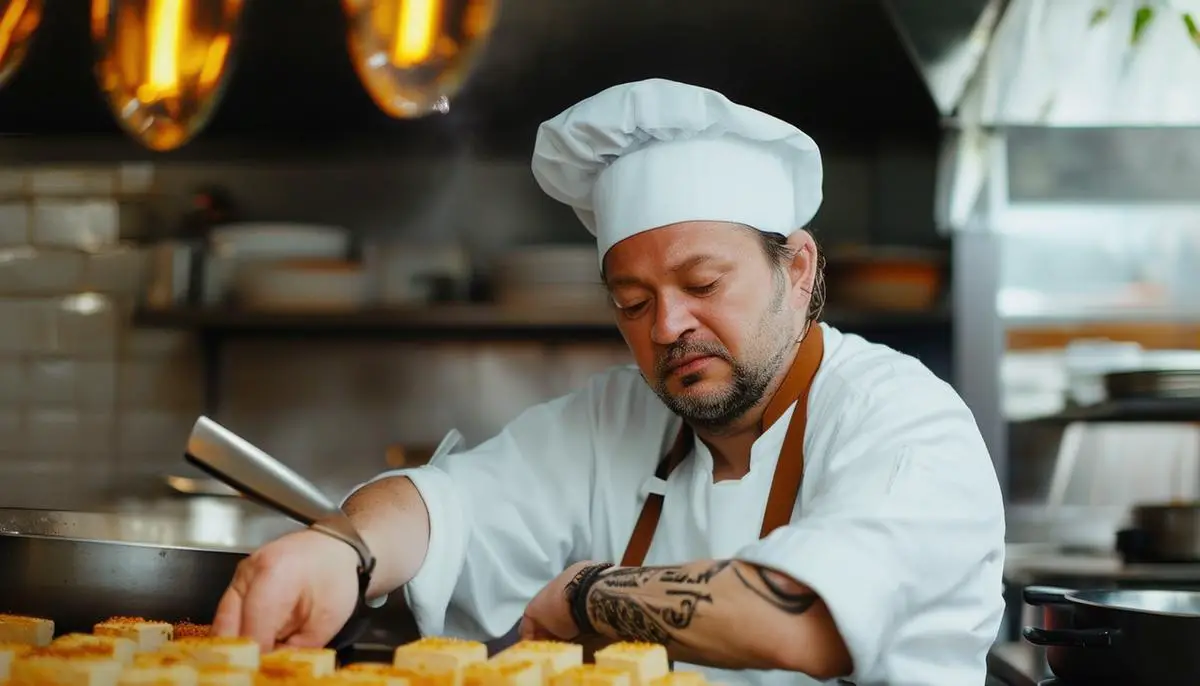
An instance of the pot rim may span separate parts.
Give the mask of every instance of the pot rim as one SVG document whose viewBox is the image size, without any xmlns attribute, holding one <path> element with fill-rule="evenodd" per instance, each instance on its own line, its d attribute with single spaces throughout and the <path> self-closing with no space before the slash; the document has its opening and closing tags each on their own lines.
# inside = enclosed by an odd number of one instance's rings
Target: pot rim
<svg viewBox="0 0 1200 686">
<path fill-rule="evenodd" d="M 1130 607 L 1101 602 L 1083 597 L 1092 594 L 1112 594 L 1114 590 L 1102 589 L 1095 589 L 1091 590 L 1074 590 L 1064 595 L 1070 603 L 1082 605 L 1099 609 L 1133 613 L 1146 615 L 1200 620 L 1200 612 L 1185 613 L 1151 609 Z M 1164 593 L 1169 594 L 1188 593 L 1200 595 L 1200 592 L 1168 589 L 1115 589 L 1116 592 L 1124 591 L 1142 594 L 1157 594 Z"/>
</svg>

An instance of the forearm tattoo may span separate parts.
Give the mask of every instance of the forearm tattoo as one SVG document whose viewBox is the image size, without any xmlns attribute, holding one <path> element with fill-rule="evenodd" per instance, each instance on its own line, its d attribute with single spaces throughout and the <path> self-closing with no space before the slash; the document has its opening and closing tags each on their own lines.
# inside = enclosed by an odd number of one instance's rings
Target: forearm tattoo
<svg viewBox="0 0 1200 686">
<path fill-rule="evenodd" d="M 749 578 L 730 560 L 721 560 L 698 569 L 693 565 L 687 566 L 621 568 L 603 572 L 588 594 L 587 609 L 594 623 L 607 625 L 620 640 L 688 644 L 683 632 L 691 626 L 700 608 L 716 602 L 712 586 L 726 570 L 731 568 L 742 585 L 774 608 L 790 614 L 801 614 L 815 603 L 816 595 L 811 593 L 793 593 L 783 588 L 765 570 L 755 567 Z M 745 602 L 741 593 L 737 599 L 726 595 L 724 602 Z"/>
</svg>

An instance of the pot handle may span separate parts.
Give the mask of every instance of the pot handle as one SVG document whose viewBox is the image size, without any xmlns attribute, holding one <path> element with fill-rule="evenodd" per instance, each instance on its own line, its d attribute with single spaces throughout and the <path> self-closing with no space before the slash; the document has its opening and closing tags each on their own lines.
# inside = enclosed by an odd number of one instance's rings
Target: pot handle
<svg viewBox="0 0 1200 686">
<path fill-rule="evenodd" d="M 1068 647 L 1099 648 L 1112 646 L 1120 636 L 1120 631 L 1116 629 L 1046 629 L 1035 627 L 1025 627 L 1022 631 L 1022 635 L 1028 642 L 1038 646 L 1053 647 Z"/>
<path fill-rule="evenodd" d="M 1030 586 L 1023 589 L 1023 596 L 1024 602 L 1032 606 L 1063 605 L 1070 604 L 1066 596 L 1075 590 L 1051 586 Z"/>
</svg>

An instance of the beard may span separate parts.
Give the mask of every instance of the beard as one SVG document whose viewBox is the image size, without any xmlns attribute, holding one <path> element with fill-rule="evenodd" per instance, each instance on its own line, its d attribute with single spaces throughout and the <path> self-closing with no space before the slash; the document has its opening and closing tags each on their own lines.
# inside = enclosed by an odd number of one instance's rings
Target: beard
<svg viewBox="0 0 1200 686">
<path fill-rule="evenodd" d="M 792 329 L 790 314 L 783 305 L 783 291 L 780 283 L 780 289 L 752 336 L 746 339 L 763 342 L 757 349 L 759 353 L 746 360 L 738 360 L 720 343 L 713 341 L 692 341 L 685 339 L 677 341 L 668 348 L 656 363 L 656 381 L 652 386 L 655 393 L 670 410 L 694 427 L 718 432 L 732 425 L 760 403 L 787 360 L 795 339 Z M 670 365 L 689 355 L 703 355 L 723 359 L 731 368 L 731 377 L 727 386 L 719 391 L 704 395 L 673 395 L 667 386 Z M 686 390 L 704 379 L 702 371 L 681 376 L 680 383 Z"/>
</svg>

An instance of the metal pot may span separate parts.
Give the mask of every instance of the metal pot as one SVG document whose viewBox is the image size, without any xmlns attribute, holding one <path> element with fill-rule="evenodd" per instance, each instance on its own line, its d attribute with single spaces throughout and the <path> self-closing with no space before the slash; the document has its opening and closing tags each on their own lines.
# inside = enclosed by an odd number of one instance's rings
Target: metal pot
<svg viewBox="0 0 1200 686">
<path fill-rule="evenodd" d="M 1200 562 L 1200 503 L 1181 503 L 1149 504 L 1135 506 L 1131 513 L 1132 526 L 1119 532 L 1117 536 L 1117 548 L 1127 562 Z"/>
<path fill-rule="evenodd" d="M 1200 628 L 1200 592 L 1163 590 L 1073 590 L 1050 587 L 1028 587 L 1024 593 L 1027 604 L 1051 608 L 1046 628 L 1024 627 L 1022 634 L 1028 642 L 1047 648 L 1047 662 L 1056 676 L 1070 683 L 1109 684 L 1160 684 L 1164 686 L 1191 685 L 1200 682 Z"/>
</svg>

